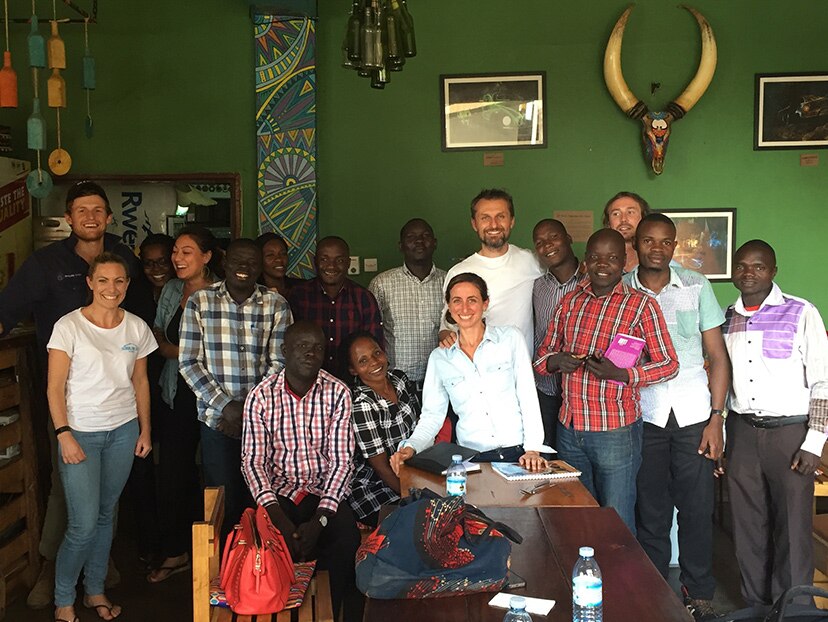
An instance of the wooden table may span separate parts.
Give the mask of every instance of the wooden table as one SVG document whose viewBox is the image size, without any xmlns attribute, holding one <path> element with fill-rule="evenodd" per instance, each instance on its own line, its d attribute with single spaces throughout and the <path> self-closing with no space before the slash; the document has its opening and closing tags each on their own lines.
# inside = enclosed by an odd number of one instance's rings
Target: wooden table
<svg viewBox="0 0 828 622">
<path fill-rule="evenodd" d="M 482 462 L 481 471 L 468 474 L 466 501 L 471 504 L 486 508 L 491 507 L 538 507 L 565 506 L 598 507 L 598 504 L 578 479 L 558 481 L 551 487 L 533 495 L 526 495 L 520 492 L 521 488 L 531 488 L 541 480 L 508 481 L 493 471 L 490 464 Z M 400 470 L 401 490 L 407 492 L 411 488 L 428 488 L 440 494 L 445 494 L 445 476 L 435 474 L 419 469 L 403 465 Z"/>
<path fill-rule="evenodd" d="M 584 545 L 593 546 L 603 577 L 603 619 L 609 622 L 632 620 L 639 622 L 692 622 L 692 618 L 678 598 L 651 563 L 631 533 L 612 508 L 556 507 L 489 507 L 485 512 L 493 519 L 502 521 L 516 529 L 524 538 L 521 545 L 512 544 L 511 568 L 528 582 L 526 588 L 511 590 L 515 594 L 556 600 L 555 606 L 546 618 L 532 617 L 553 622 L 568 622 L 572 621 L 571 573 L 578 556 L 578 548 Z M 506 612 L 487 606 L 494 593 L 483 593 L 467 596 L 414 600 L 366 600 L 365 622 L 461 622 L 501 622 Z"/>
</svg>

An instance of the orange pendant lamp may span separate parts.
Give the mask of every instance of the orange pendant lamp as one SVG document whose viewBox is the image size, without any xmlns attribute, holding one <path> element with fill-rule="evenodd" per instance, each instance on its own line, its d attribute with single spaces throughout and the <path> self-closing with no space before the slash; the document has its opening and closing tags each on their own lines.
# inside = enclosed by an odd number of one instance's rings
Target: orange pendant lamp
<svg viewBox="0 0 828 622">
<path fill-rule="evenodd" d="M 12 60 L 9 48 L 9 33 L 8 0 L 4 0 L 5 31 L 6 49 L 4 52 L 4 59 L 3 66 L 0 70 L 0 107 L 5 108 L 16 108 L 18 105 L 18 91 L 17 76 L 15 71 L 12 66 Z"/>
</svg>

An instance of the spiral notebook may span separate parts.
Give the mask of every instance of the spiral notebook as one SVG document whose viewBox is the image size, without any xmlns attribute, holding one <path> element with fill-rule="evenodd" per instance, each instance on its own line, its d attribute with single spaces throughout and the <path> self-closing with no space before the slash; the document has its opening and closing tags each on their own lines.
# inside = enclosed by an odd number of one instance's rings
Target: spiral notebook
<svg viewBox="0 0 828 622">
<path fill-rule="evenodd" d="M 497 462 L 491 463 L 493 471 L 502 477 L 509 481 L 516 481 L 546 479 L 574 479 L 580 476 L 581 472 L 562 460 L 554 460 L 552 461 L 547 461 L 547 469 L 542 471 L 532 472 L 515 463 Z"/>
</svg>

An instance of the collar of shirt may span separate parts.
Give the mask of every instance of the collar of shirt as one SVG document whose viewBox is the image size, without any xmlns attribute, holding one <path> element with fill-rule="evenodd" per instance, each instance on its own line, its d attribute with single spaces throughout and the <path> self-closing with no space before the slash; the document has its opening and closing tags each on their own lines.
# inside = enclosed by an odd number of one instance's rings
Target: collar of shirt
<svg viewBox="0 0 828 622">
<path fill-rule="evenodd" d="M 320 386 L 320 373 L 318 373 L 315 379 L 305 394 L 300 396 L 292 389 L 287 381 L 285 371 L 284 369 L 278 373 L 273 385 L 276 391 L 283 389 L 287 394 L 297 401 L 301 402 L 304 399 L 309 395 L 313 393 L 314 388 Z"/>
<path fill-rule="evenodd" d="M 773 283 L 771 291 L 762 303 L 757 311 L 746 311 L 741 295 L 739 296 L 734 304 L 735 311 L 741 315 L 746 316 L 750 316 L 762 310 L 766 305 L 771 306 L 776 306 L 784 304 L 785 300 L 779 287 L 774 281 Z"/>
<path fill-rule="evenodd" d="M 489 341 L 493 343 L 499 343 L 499 337 L 496 331 L 491 330 L 491 326 L 490 328 L 487 324 L 486 326 L 483 337 L 480 343 L 477 347 L 479 348 L 484 342 Z M 458 335 L 458 339 L 447 349 L 450 351 L 459 352 L 463 352 L 460 348 L 460 339 Z M 465 353 L 462 354 L 465 356 Z"/>
<path fill-rule="evenodd" d="M 405 276 L 419 283 L 426 283 L 435 277 L 436 271 L 436 265 L 432 263 L 431 269 L 428 275 L 424 279 L 420 280 L 417 276 L 413 274 L 405 263 L 402 266 L 402 271 Z"/>
<path fill-rule="evenodd" d="M 250 296 L 237 306 L 243 306 L 249 303 L 254 302 L 262 305 L 262 299 L 264 292 L 268 291 L 266 287 L 257 283 L 254 290 Z M 227 298 L 231 302 L 235 303 L 235 301 L 230 294 L 226 286 L 226 281 L 222 280 L 216 284 L 216 291 L 218 296 Z"/>
<path fill-rule="evenodd" d="M 586 279 L 586 276 L 581 274 L 579 269 L 576 270 L 570 279 L 562 283 L 556 278 L 548 268 L 547 270 L 541 277 L 559 286 L 563 286 L 582 279 L 582 278 Z"/>
<path fill-rule="evenodd" d="M 335 296 L 332 298 L 327 294 L 321 281 L 318 276 L 314 278 L 319 288 L 319 291 L 327 298 L 332 300 L 337 298 L 344 292 L 351 289 L 352 281 L 346 278 L 343 283 L 342 286 Z"/>
<path fill-rule="evenodd" d="M 596 296 L 592 290 L 592 285 L 587 275 L 577 287 L 581 288 L 584 292 L 593 297 L 598 298 L 604 298 L 615 294 L 625 295 L 631 292 L 631 288 L 621 280 L 609 293 L 602 296 Z"/>
<path fill-rule="evenodd" d="M 117 235 L 108 232 L 104 232 L 103 241 L 103 246 L 105 251 L 111 251 L 121 242 L 121 238 Z M 73 254 L 78 242 L 78 239 L 74 232 L 62 241 Z"/>
<path fill-rule="evenodd" d="M 631 273 L 632 277 L 631 278 L 633 287 L 643 291 L 656 298 L 658 294 L 651 290 L 641 283 L 638 276 L 640 266 L 637 266 Z M 671 265 L 670 269 L 670 279 L 666 287 L 672 287 L 683 288 L 685 287 L 675 269 Z"/>
<path fill-rule="evenodd" d="M 352 402 L 355 403 L 359 400 L 368 398 L 377 401 L 389 402 L 377 393 L 371 388 L 359 379 L 352 390 L 353 396 Z M 402 377 L 397 375 L 401 372 L 393 372 L 389 369 L 387 373 L 387 377 L 393 386 L 397 395 L 398 399 L 401 398 L 401 393 L 406 390 L 405 382 Z"/>
</svg>

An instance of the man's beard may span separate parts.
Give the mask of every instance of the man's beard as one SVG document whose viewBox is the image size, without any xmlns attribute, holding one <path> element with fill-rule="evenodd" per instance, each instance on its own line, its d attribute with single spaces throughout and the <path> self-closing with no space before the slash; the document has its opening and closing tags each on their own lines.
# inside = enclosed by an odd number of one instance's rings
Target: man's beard
<svg viewBox="0 0 828 622">
<path fill-rule="evenodd" d="M 480 240 L 485 247 L 492 250 L 498 250 L 504 247 L 508 241 L 508 237 L 504 232 L 497 239 L 493 239 L 485 235 L 480 236 Z"/>
</svg>

